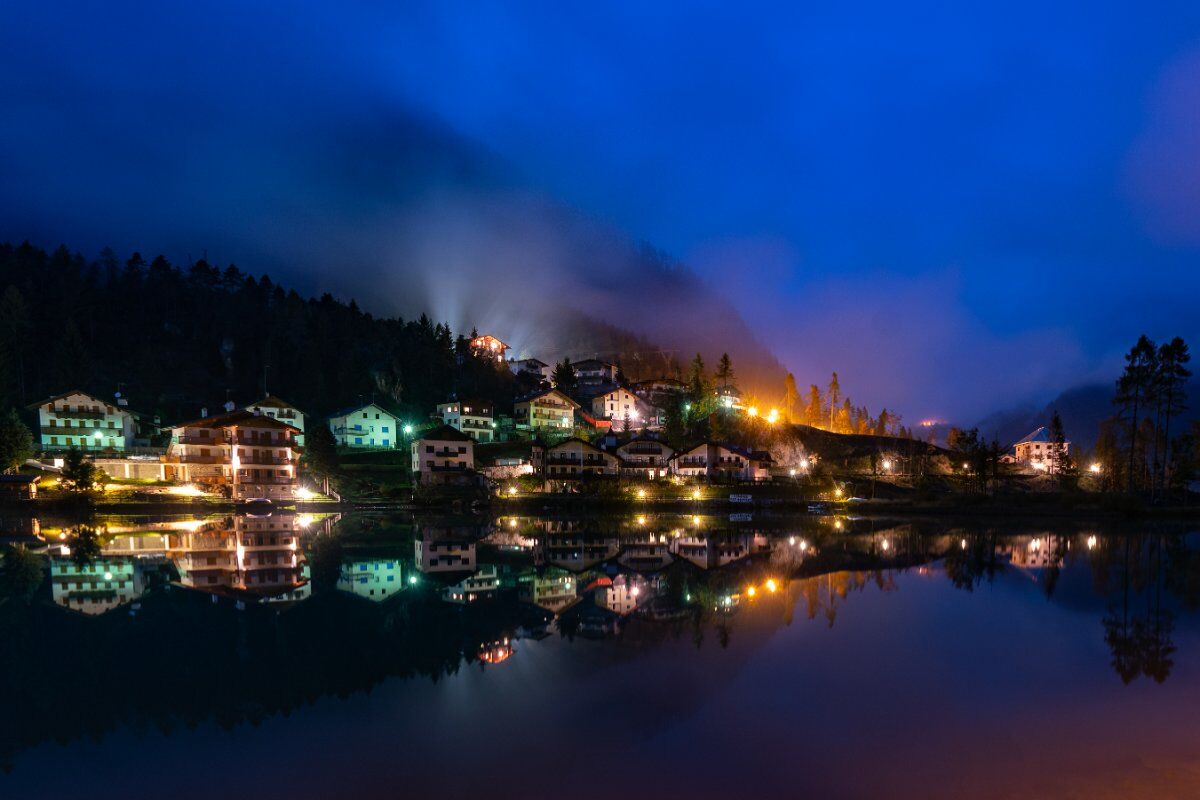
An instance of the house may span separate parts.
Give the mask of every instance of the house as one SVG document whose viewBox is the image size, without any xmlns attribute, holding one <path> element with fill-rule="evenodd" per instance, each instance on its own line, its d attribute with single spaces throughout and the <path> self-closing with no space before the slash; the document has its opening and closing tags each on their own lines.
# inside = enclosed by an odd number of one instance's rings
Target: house
<svg viewBox="0 0 1200 800">
<path fill-rule="evenodd" d="M 528 396 L 517 401 L 514 406 L 514 418 L 518 428 L 535 431 L 541 428 L 568 430 L 574 426 L 574 413 L 580 406 L 577 402 L 563 392 L 556 389 L 548 389 Z"/>
<path fill-rule="evenodd" d="M 220 493 L 239 501 L 259 500 L 286 501 L 294 499 L 297 482 L 298 449 L 295 440 L 297 429 L 282 421 L 243 410 L 178 424 L 171 429 L 172 436 L 167 458 L 168 462 L 175 464 L 175 479 L 185 483 L 193 483 L 210 491 Z"/>
<path fill-rule="evenodd" d="M 644 475 L 650 478 L 665 477 L 670 467 L 670 462 L 675 450 L 664 442 L 649 436 L 638 436 L 616 447 L 615 452 L 622 462 L 622 473 L 637 475 Z"/>
<path fill-rule="evenodd" d="M 499 442 L 475 446 L 476 469 L 482 474 L 493 481 L 501 481 L 528 475 L 541 474 L 544 468 L 545 448 L 541 442 L 534 440 Z"/>
<path fill-rule="evenodd" d="M 73 390 L 30 405 L 29 409 L 38 411 L 40 440 L 43 450 L 64 450 L 72 447 L 90 451 L 109 450 L 123 451 L 133 446 L 136 433 L 136 415 L 118 404 L 105 401 L 79 390 Z"/>
<path fill-rule="evenodd" d="M 411 443 L 412 471 L 415 481 L 420 485 L 474 482 L 474 441 L 466 434 L 448 425 L 442 425 L 432 430 L 424 432 Z"/>
<path fill-rule="evenodd" d="M 592 415 L 610 420 L 614 426 L 622 430 L 637 427 L 655 427 L 659 425 L 660 411 L 641 398 L 628 388 L 619 385 L 594 397 L 591 404 Z"/>
<path fill-rule="evenodd" d="M 740 391 L 734 386 L 726 384 L 719 387 L 715 390 L 718 403 L 722 408 L 731 409 L 740 409 L 742 406 L 742 396 Z"/>
<path fill-rule="evenodd" d="M 685 477 L 707 478 L 711 480 L 764 481 L 770 478 L 771 457 L 764 451 L 750 451 L 734 445 L 710 442 L 704 442 L 689 449 L 678 452 L 673 457 L 672 470 L 675 474 Z"/>
<path fill-rule="evenodd" d="M 471 349 L 477 356 L 494 358 L 498 362 L 503 363 L 510 346 L 492 335 L 479 335 L 471 339 L 469 345 Z"/>
<path fill-rule="evenodd" d="M 273 395 L 269 395 L 245 408 L 253 413 L 278 419 L 290 425 L 299 431 L 295 438 L 298 447 L 304 447 L 305 415 L 297 408 L 291 404 Z"/>
<path fill-rule="evenodd" d="M 445 531 L 423 531 L 414 541 L 415 560 L 418 570 L 425 573 L 464 572 L 476 572 L 476 562 L 477 539 Z"/>
<path fill-rule="evenodd" d="M 534 376 L 541 380 L 550 381 L 553 371 L 553 367 L 536 358 L 527 358 L 518 360 L 512 360 L 508 361 L 510 370 L 517 375 L 525 374 Z"/>
<path fill-rule="evenodd" d="M 133 601 L 146 592 L 147 584 L 141 560 L 126 556 L 112 556 L 102 555 L 86 563 L 78 563 L 70 557 L 69 550 L 64 547 L 62 556 L 51 556 L 50 561 L 50 583 L 52 600 L 56 604 L 68 609 L 89 615 L 101 614 Z"/>
<path fill-rule="evenodd" d="M 300 517 L 293 514 L 272 514 L 264 516 L 238 515 L 221 519 L 198 527 L 169 535 L 167 554 L 176 567 L 182 585 L 210 593 L 249 596 L 257 600 L 300 599 L 309 589 L 299 545 L 302 529 Z"/>
<path fill-rule="evenodd" d="M 1064 442 L 1060 445 L 1053 443 L 1047 426 L 1041 426 L 1014 445 L 1015 458 L 1017 462 L 1041 471 L 1052 471 L 1055 453 L 1060 451 L 1063 458 L 1067 457 L 1069 453 L 1070 442 Z"/>
<path fill-rule="evenodd" d="M 640 603 L 646 602 L 651 596 L 650 582 L 638 574 L 620 574 L 610 580 L 606 578 L 597 582 L 594 598 L 597 605 L 621 616 L 625 616 L 635 611 Z"/>
<path fill-rule="evenodd" d="M 617 365 L 596 359 L 586 359 L 572 364 L 579 383 L 596 385 L 605 384 L 616 384 L 619 370 Z"/>
<path fill-rule="evenodd" d="M 539 565 L 551 565 L 574 572 L 581 572 L 617 556 L 621 548 L 621 540 L 616 534 L 578 531 L 569 531 L 544 535 L 538 538 L 535 553 L 535 563 Z"/>
<path fill-rule="evenodd" d="M 38 476 L 31 474 L 0 474 L 0 501 L 7 500 L 32 500 L 37 498 L 37 486 Z"/>
<path fill-rule="evenodd" d="M 495 597 L 500 588 L 501 582 L 497 566 L 492 563 L 481 567 L 474 573 L 458 582 L 444 589 L 442 593 L 443 600 L 453 603 L 464 604 Z"/>
<path fill-rule="evenodd" d="M 576 577 L 564 571 L 551 568 L 546 570 L 541 574 L 532 571 L 518 577 L 518 596 L 521 601 L 536 605 L 557 614 L 576 602 L 578 598 Z"/>
<path fill-rule="evenodd" d="M 379 602 L 393 596 L 405 587 L 400 560 L 396 558 L 373 558 L 371 559 L 358 559 L 343 563 L 336 587 L 340 590 L 375 602 Z"/>
<path fill-rule="evenodd" d="M 606 452 L 586 441 L 576 438 L 570 438 L 546 449 L 545 472 L 548 479 L 575 479 L 588 475 L 618 475 L 620 471 L 621 461 L 616 455 Z"/>
<path fill-rule="evenodd" d="M 485 443 L 495 441 L 495 425 L 491 403 L 480 400 L 464 400 L 438 404 L 437 410 L 442 422 L 468 435 L 476 442 Z"/>
<path fill-rule="evenodd" d="M 668 407 L 687 391 L 687 387 L 684 382 L 676 379 L 664 377 L 637 382 L 631 387 L 635 393 L 649 404 L 661 408 Z"/>
<path fill-rule="evenodd" d="M 401 432 L 399 419 L 377 404 L 371 403 L 337 412 L 329 418 L 328 423 L 338 445 L 350 448 L 395 448 Z"/>
</svg>

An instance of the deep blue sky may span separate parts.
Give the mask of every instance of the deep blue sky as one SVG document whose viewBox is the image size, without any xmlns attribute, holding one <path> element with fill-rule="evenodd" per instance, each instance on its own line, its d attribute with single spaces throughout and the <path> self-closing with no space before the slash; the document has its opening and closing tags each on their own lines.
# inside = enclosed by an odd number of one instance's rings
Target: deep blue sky
<svg viewBox="0 0 1200 800">
<path fill-rule="evenodd" d="M 1200 239 L 1200 3 L 1007 3 L 984 9 L 944 3 L 692 3 L 687 6 L 618 2 L 579 7 L 510 1 L 469 3 L 203 4 L 154 9 L 142 3 L 83 3 L 7 10 L 7 46 L 0 54 L 0 236 L 76 246 L 163 249 L 176 259 L 201 253 L 287 274 L 316 288 L 365 291 L 344 269 L 389 246 L 379 233 L 407 192 L 442 187 L 511 187 L 568 205 L 636 240 L 647 240 L 687 262 L 736 305 L 758 335 L 804 383 L 839 369 L 846 389 L 872 404 L 898 406 L 908 417 L 978 414 L 1109 375 L 1136 334 L 1197 336 Z M 423 219 L 439 219 L 435 202 L 422 208 Z"/>
</svg>

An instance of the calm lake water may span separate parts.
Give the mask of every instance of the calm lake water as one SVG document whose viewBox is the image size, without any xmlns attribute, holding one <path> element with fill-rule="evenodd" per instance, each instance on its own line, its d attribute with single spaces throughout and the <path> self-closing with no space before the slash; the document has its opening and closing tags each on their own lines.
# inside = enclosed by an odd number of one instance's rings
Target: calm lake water
<svg viewBox="0 0 1200 800">
<path fill-rule="evenodd" d="M 770 793 L 823 798 L 1200 797 L 1200 537 L 1185 528 L 1003 523 L 904 522 L 824 517 L 688 517 L 648 514 L 590 518 L 309 516 L 3 521 L 11 538 L 39 534 L 44 575 L 31 600 L 9 599 L 0 606 L 0 664 L 6 687 L 0 709 L 0 798 L 257 797 L 745 797 Z"/>
</svg>

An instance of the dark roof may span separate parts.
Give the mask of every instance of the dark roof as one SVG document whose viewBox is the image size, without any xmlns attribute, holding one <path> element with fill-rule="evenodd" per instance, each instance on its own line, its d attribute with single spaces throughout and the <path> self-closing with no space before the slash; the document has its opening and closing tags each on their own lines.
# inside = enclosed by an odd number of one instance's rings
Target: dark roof
<svg viewBox="0 0 1200 800">
<path fill-rule="evenodd" d="M 275 418 L 256 414 L 246 410 L 238 410 L 229 413 L 177 423 L 167 426 L 171 428 L 192 427 L 219 428 L 235 426 L 245 423 L 252 424 L 256 427 L 267 427 L 284 429 L 299 432 L 299 429 Z"/>
<path fill-rule="evenodd" d="M 0 483 L 11 484 L 27 484 L 34 483 L 38 480 L 38 476 L 33 474 L 0 474 Z"/>
<path fill-rule="evenodd" d="M 472 441 L 471 437 L 465 434 L 449 425 L 444 424 L 435 428 L 420 432 L 417 437 L 417 440 L 460 441 Z"/>
<path fill-rule="evenodd" d="M 615 364 L 597 359 L 592 358 L 583 360 L 576 362 L 572 362 L 572 366 L 577 372 L 581 368 L 593 369 L 597 367 L 616 368 Z"/>
<path fill-rule="evenodd" d="M 299 410 L 298 407 L 274 395 L 267 395 L 264 398 L 248 405 L 282 408 L 289 408 Z"/>
<path fill-rule="evenodd" d="M 1032 442 L 1038 442 L 1047 443 L 1051 441 L 1048 428 L 1045 426 L 1041 426 L 1017 442 L 1017 445 Z"/>
<path fill-rule="evenodd" d="M 550 366 L 546 363 L 536 358 L 530 357 L 528 358 L 516 359 L 512 361 L 518 365 L 520 364 L 535 363 L 543 367 Z"/>
</svg>

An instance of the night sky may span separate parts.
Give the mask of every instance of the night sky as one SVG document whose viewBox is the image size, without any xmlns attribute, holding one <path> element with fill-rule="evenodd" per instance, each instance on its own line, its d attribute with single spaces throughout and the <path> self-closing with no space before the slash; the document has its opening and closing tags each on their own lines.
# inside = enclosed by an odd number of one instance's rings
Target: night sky
<svg viewBox="0 0 1200 800">
<path fill-rule="evenodd" d="M 461 263 L 494 250 L 490 237 L 458 251 L 485 209 L 501 204 L 555 205 L 632 241 L 647 241 L 687 263 L 740 311 L 752 330 L 804 384 L 838 370 L 854 399 L 901 409 L 907 418 L 978 415 L 1094 380 L 1109 380 L 1136 335 L 1198 337 L 1200 226 L 1200 3 L 1004 3 L 983 11 L 945 3 L 690 3 L 686 7 L 617 1 L 569 10 L 556 3 L 255 3 L 149 4 L 117 1 L 10 6 L 0 56 L 0 238 L 96 252 L 102 247 L 212 260 L 350 296 L 379 311 L 435 314 L 461 326 L 481 315 L 446 276 L 477 274 Z M 529 243 L 530 258 L 589 289 L 584 266 L 542 241 Z"/>
</svg>

